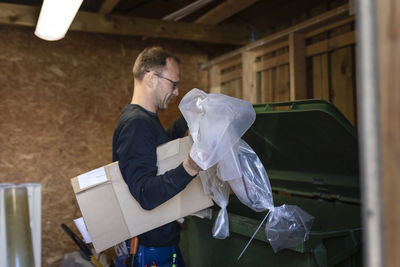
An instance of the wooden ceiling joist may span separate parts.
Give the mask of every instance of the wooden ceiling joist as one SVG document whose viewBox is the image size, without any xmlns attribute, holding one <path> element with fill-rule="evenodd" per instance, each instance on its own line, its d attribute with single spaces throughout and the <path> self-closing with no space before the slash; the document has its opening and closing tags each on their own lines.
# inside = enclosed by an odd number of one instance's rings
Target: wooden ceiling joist
<svg viewBox="0 0 400 267">
<path fill-rule="evenodd" d="M 203 15 L 194 22 L 199 23 L 212 25 L 216 25 L 221 22 L 234 15 L 251 5 L 258 1 L 259 0 L 227 0 L 210 11 Z"/>
<path fill-rule="evenodd" d="M 118 4 L 119 0 L 103 0 L 102 4 L 99 9 L 98 12 L 103 14 L 107 14 L 111 13 L 111 12 L 117 4 Z"/>
<path fill-rule="evenodd" d="M 204 42 L 241 45 L 246 44 L 247 30 L 243 27 L 219 26 L 157 20 L 151 19 L 127 17 L 123 16 L 105 15 L 97 13 L 79 11 L 70 28 L 70 30 L 89 32 L 134 36 L 142 36 L 158 38 L 164 38 Z M 36 25 L 40 9 L 36 7 L 21 5 L 0 3 L 0 23 L 5 24 L 31 26 L 35 27 Z"/>
</svg>

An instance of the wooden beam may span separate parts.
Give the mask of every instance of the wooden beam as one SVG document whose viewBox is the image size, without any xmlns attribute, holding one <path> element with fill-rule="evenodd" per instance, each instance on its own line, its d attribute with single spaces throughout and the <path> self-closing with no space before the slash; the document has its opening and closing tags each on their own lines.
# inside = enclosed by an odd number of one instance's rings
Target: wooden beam
<svg viewBox="0 0 400 267">
<path fill-rule="evenodd" d="M 122 16 L 106 15 L 95 13 L 80 11 L 76 16 L 69 30 L 110 34 L 133 36 L 142 36 L 160 38 L 166 38 L 193 41 L 216 43 L 243 45 L 245 42 L 247 31 L 245 28 L 235 27 L 206 25 L 178 22 L 165 21 L 141 18 L 135 18 Z M 39 8 L 30 6 L 1 3 L 0 6 L 0 23 L 5 24 L 32 26 L 36 26 L 39 12 Z"/>
<path fill-rule="evenodd" d="M 316 27 L 325 24 L 333 19 L 339 18 L 343 16 L 347 16 L 348 12 L 348 4 L 346 4 L 337 8 L 326 12 L 320 15 L 288 28 L 288 29 L 282 31 L 263 38 L 233 51 L 218 57 L 201 66 L 201 69 L 206 69 L 213 65 L 227 60 L 231 58 L 239 55 L 246 51 L 250 51 L 265 45 L 274 43 L 282 41 L 288 38 L 288 35 L 293 32 L 310 29 L 311 30 Z"/>
<path fill-rule="evenodd" d="M 242 58 L 240 57 L 237 57 L 233 58 L 227 61 L 223 62 L 217 65 L 219 65 L 221 69 L 222 70 L 238 65 L 241 65 L 242 61 Z"/>
<path fill-rule="evenodd" d="M 103 1 L 100 8 L 99 8 L 98 12 L 103 14 L 107 14 L 111 13 L 115 6 L 118 4 L 119 0 L 103 0 Z"/>
<path fill-rule="evenodd" d="M 294 32 L 289 35 L 289 57 L 290 79 L 290 100 L 306 99 L 307 97 L 306 69 L 306 64 L 305 41 L 305 37 L 303 33 Z"/>
<path fill-rule="evenodd" d="M 400 6 L 398 0 L 387 0 L 385 1 L 376 1 L 378 19 L 376 27 L 378 34 L 379 81 L 381 123 L 380 127 L 381 133 L 382 166 L 383 174 L 382 180 L 383 182 L 384 230 L 384 240 L 386 267 L 392 267 L 399 266 L 400 260 L 400 206 L 396 204 L 400 203 L 400 181 L 399 177 L 400 169 L 400 92 L 400 26 Z"/>
<path fill-rule="evenodd" d="M 285 47 L 288 47 L 288 41 L 286 40 L 284 41 L 279 43 L 268 45 L 265 46 L 255 50 L 255 53 L 256 57 L 261 56 L 263 56 L 267 54 L 275 51 L 279 49 L 281 49 Z"/>
<path fill-rule="evenodd" d="M 200 23 L 212 25 L 216 25 L 221 22 L 241 11 L 258 1 L 259 0 L 227 0 L 213 9 L 206 13 L 196 20 L 195 19 L 195 23 Z"/>
<path fill-rule="evenodd" d="M 324 53 L 347 46 L 351 45 L 355 43 L 355 34 L 354 32 L 350 32 L 337 36 L 333 37 L 329 39 L 307 46 L 306 51 L 306 55 L 309 56 L 313 56 L 319 54 Z"/>
<path fill-rule="evenodd" d="M 352 17 L 345 18 L 336 22 L 330 24 L 322 27 L 320 27 L 314 30 L 310 31 L 306 33 L 306 38 L 309 38 L 319 34 L 327 31 L 332 30 L 339 27 L 349 23 L 354 22 L 355 18 L 354 16 L 350 16 Z"/>
<path fill-rule="evenodd" d="M 289 63 L 289 54 L 287 53 L 285 54 L 279 55 L 275 57 L 255 63 L 255 71 L 258 72 L 263 71 L 280 66 Z"/>
<path fill-rule="evenodd" d="M 255 68 L 255 56 L 254 52 L 250 51 L 242 54 L 242 68 L 243 72 L 242 77 L 242 93 L 243 99 L 255 104 L 259 102 L 259 99 L 257 99 L 257 80 Z"/>
<path fill-rule="evenodd" d="M 221 83 L 223 83 L 238 79 L 242 77 L 242 69 L 240 68 L 237 69 L 227 73 L 221 74 L 221 79 L 220 77 Z"/>
</svg>

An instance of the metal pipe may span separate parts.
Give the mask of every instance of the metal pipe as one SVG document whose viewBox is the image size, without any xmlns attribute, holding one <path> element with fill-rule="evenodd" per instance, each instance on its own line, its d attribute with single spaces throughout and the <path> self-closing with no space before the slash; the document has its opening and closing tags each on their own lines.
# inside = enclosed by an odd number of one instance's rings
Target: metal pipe
<svg viewBox="0 0 400 267">
<path fill-rule="evenodd" d="M 377 17 L 375 4 L 376 0 L 357 0 L 356 5 L 357 69 L 358 99 L 359 139 L 360 169 L 361 179 L 362 213 L 364 233 L 363 236 L 364 242 L 364 266 L 370 267 L 385 266 L 384 248 L 383 213 L 381 156 L 380 131 L 380 111 L 378 70 L 377 43 Z"/>
</svg>

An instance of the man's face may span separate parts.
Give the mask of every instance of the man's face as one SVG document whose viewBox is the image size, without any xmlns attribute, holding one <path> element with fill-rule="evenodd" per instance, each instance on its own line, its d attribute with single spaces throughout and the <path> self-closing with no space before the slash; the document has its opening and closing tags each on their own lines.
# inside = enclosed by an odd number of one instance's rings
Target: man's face
<svg viewBox="0 0 400 267">
<path fill-rule="evenodd" d="M 179 82 L 180 78 L 180 68 L 178 63 L 173 59 L 169 58 L 165 61 L 167 62 L 165 70 L 159 74 L 161 75 L 156 75 L 158 79 L 157 90 L 157 101 L 158 109 L 167 109 L 168 105 L 175 96 L 178 96 L 179 92 L 178 85 L 174 86 L 173 82 Z"/>
</svg>

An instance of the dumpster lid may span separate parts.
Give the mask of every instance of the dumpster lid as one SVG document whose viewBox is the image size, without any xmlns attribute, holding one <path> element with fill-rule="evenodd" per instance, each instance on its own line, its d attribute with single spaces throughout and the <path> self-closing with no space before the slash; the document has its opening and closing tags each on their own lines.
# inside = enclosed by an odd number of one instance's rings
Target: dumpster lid
<svg viewBox="0 0 400 267">
<path fill-rule="evenodd" d="M 273 190 L 286 193 L 321 198 L 328 200 L 336 200 L 360 203 L 359 186 L 358 145 L 356 129 L 351 124 L 331 103 L 321 100 L 298 101 L 266 104 L 253 105 L 256 112 L 256 121 L 247 132 L 243 138 L 254 150 L 262 161 L 270 179 Z"/>
</svg>

